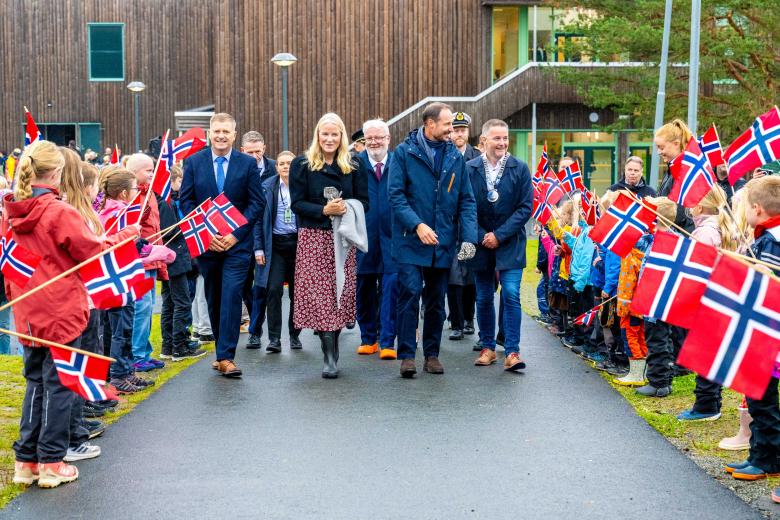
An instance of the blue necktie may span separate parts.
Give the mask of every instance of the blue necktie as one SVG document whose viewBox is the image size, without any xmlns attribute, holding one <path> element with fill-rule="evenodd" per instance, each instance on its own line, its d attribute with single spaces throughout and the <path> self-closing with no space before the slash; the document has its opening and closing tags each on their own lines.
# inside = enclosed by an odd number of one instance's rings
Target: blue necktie
<svg viewBox="0 0 780 520">
<path fill-rule="evenodd" d="M 219 194 L 222 193 L 224 185 L 225 179 L 224 163 L 228 160 L 224 157 L 220 156 L 215 159 L 217 163 L 216 181 Z"/>
</svg>

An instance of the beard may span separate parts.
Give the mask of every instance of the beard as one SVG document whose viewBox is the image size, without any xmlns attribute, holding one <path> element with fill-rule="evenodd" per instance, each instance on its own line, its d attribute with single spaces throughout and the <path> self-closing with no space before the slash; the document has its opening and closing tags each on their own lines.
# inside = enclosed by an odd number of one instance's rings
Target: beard
<svg viewBox="0 0 780 520">
<path fill-rule="evenodd" d="M 384 146 L 383 148 L 377 149 L 366 148 L 367 152 L 369 156 L 374 162 L 378 162 L 383 159 L 384 159 L 387 154 L 388 148 Z"/>
</svg>

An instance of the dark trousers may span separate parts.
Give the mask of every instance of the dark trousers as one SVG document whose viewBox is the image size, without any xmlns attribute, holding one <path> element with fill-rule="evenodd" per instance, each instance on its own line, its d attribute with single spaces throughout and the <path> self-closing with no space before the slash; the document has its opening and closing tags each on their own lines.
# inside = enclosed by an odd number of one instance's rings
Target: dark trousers
<svg viewBox="0 0 780 520">
<path fill-rule="evenodd" d="M 242 292 L 247 276 L 248 254 L 240 251 L 229 252 L 204 254 L 197 258 L 198 265 L 204 280 L 204 286 L 209 312 L 209 316 L 213 333 L 216 340 L 216 360 L 234 360 L 236 347 L 240 336 Z"/>
<path fill-rule="evenodd" d="M 722 387 L 718 383 L 714 383 L 697 374 L 695 381 L 696 385 L 694 390 L 695 398 L 695 402 L 693 406 L 693 411 L 701 413 L 718 413 L 721 411 L 722 395 Z"/>
<path fill-rule="evenodd" d="M 582 292 L 578 292 L 572 288 L 571 295 L 572 296 L 569 308 L 569 314 L 572 324 L 577 317 L 592 309 L 593 295 L 593 288 L 589 285 L 584 288 Z M 579 343 L 584 344 L 591 332 L 592 326 L 577 325 L 573 325 L 572 335 Z"/>
<path fill-rule="evenodd" d="M 444 302 L 448 283 L 449 269 L 443 268 L 424 267 L 410 264 L 399 263 L 398 277 L 399 283 L 398 316 L 398 359 L 414 359 L 416 351 L 416 331 L 418 324 L 420 298 L 422 297 L 424 309 L 424 325 L 422 333 L 423 349 L 425 357 L 438 357 L 444 320 L 446 315 Z M 425 287 L 423 291 L 423 282 Z"/>
<path fill-rule="evenodd" d="M 189 286 L 185 273 L 170 277 L 169 281 L 162 281 L 162 302 L 160 322 L 163 350 L 173 350 L 186 348 L 189 343 L 189 334 L 187 327 L 191 309 L 191 300 L 189 296 Z"/>
<path fill-rule="evenodd" d="M 266 288 L 255 285 L 252 288 L 252 295 L 253 301 L 252 306 L 252 310 L 250 314 L 250 321 L 249 330 L 250 334 L 255 335 L 262 336 L 263 332 L 263 327 L 266 316 L 266 303 L 267 299 Z"/>
<path fill-rule="evenodd" d="M 22 408 L 18 440 L 13 445 L 17 461 L 24 462 L 56 463 L 62 461 L 68 449 L 73 401 L 76 394 L 62 385 L 53 362 L 49 349 L 45 347 L 25 347 L 23 351 L 24 375 L 27 382 Z M 79 339 L 68 344 L 75 347 L 79 347 Z"/>
<path fill-rule="evenodd" d="M 76 447 L 89 440 L 89 431 L 84 424 L 83 409 L 85 401 L 80 395 L 74 394 L 73 404 L 71 409 L 70 424 L 70 434 L 69 447 Z M 80 348 L 89 352 L 102 353 L 102 346 L 99 339 L 99 330 L 101 329 L 100 312 L 96 309 L 91 309 L 87 327 L 80 337 Z"/>
<path fill-rule="evenodd" d="M 255 270 L 255 261 L 253 257 L 249 263 L 249 265 L 241 292 L 242 301 L 246 307 L 251 320 L 252 311 L 254 302 L 253 293 Z"/>
<path fill-rule="evenodd" d="M 118 308 L 109 309 L 107 313 L 111 331 L 111 339 L 110 356 L 116 360 L 110 364 L 110 378 L 123 378 L 133 372 L 132 336 L 134 313 L 134 308 L 132 303 Z"/>
<path fill-rule="evenodd" d="M 356 317 L 361 333 L 361 343 L 367 345 L 372 345 L 378 342 L 380 331 L 380 307 L 382 295 L 382 274 L 370 273 L 368 274 L 358 274 L 356 278 Z"/>
<path fill-rule="evenodd" d="M 762 399 L 758 400 L 747 398 L 748 411 L 753 419 L 750 425 L 751 435 L 748 460 L 752 465 L 770 473 L 780 473 L 780 408 L 778 402 L 778 378 L 772 378 Z"/>
<path fill-rule="evenodd" d="M 646 360 L 647 364 L 647 370 L 646 375 L 650 385 L 656 388 L 671 386 L 673 378 L 673 369 L 675 360 L 674 355 L 674 347 L 672 341 L 672 335 L 671 326 L 665 322 L 659 321 L 652 322 L 645 319 L 644 324 L 645 340 L 647 345 L 648 353 Z"/>
<path fill-rule="evenodd" d="M 272 251 L 268 277 L 266 291 L 267 312 L 269 340 L 279 340 L 281 336 L 282 320 L 282 297 L 284 290 L 284 283 L 288 282 L 289 296 L 290 303 L 289 307 L 288 330 L 291 338 L 296 337 L 300 334 L 300 329 L 296 329 L 293 324 L 295 263 L 297 246 L 297 234 L 286 235 L 276 234 L 272 238 Z"/>
<path fill-rule="evenodd" d="M 450 284 L 447 289 L 447 304 L 449 312 L 449 317 L 452 330 L 462 330 L 465 325 L 464 291 L 464 286 Z"/>
</svg>

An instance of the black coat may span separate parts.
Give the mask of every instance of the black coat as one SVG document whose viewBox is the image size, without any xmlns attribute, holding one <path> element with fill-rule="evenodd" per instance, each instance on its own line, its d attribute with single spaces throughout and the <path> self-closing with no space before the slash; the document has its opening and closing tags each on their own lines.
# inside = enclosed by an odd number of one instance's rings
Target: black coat
<svg viewBox="0 0 780 520">
<path fill-rule="evenodd" d="M 656 197 L 656 191 L 642 180 L 636 185 L 630 185 L 626 183 L 625 179 L 623 179 L 609 187 L 609 191 L 629 190 L 639 198 L 652 197 Z"/>
<path fill-rule="evenodd" d="M 692 232 L 695 226 L 691 218 L 687 214 L 684 207 L 678 204 L 675 220 L 675 224 L 689 232 Z M 659 196 L 668 197 L 674 184 L 674 178 L 668 170 L 661 182 L 659 189 Z"/>
<path fill-rule="evenodd" d="M 276 165 L 275 161 L 263 155 L 263 160 L 264 168 L 260 177 L 261 183 L 273 176 L 277 174 Z"/>
<path fill-rule="evenodd" d="M 162 235 L 161 243 L 176 253 L 176 259 L 170 264 L 168 264 L 167 269 L 169 277 L 179 276 L 188 272 L 192 269 L 192 263 L 188 248 L 184 237 L 178 227 Z M 178 220 L 175 209 L 161 197 L 155 193 L 159 210 L 160 218 L 160 228 L 163 229 L 176 224 Z"/>
<path fill-rule="evenodd" d="M 473 159 L 481 156 L 481 152 L 469 144 L 466 144 L 466 149 L 463 155 L 464 161 L 468 162 Z"/>
<path fill-rule="evenodd" d="M 324 170 L 316 171 L 311 170 L 305 156 L 299 156 L 294 159 L 291 165 L 289 180 L 289 186 L 291 201 L 291 208 L 296 215 L 298 229 L 305 228 L 332 229 L 331 219 L 322 212 L 327 201 L 323 194 L 326 187 L 333 187 L 342 192 L 342 199 L 355 199 L 361 202 L 366 213 L 369 209 L 367 175 L 360 175 L 360 169 L 356 166 L 352 172 L 342 173 L 335 162 L 332 166 L 325 165 Z"/>
</svg>

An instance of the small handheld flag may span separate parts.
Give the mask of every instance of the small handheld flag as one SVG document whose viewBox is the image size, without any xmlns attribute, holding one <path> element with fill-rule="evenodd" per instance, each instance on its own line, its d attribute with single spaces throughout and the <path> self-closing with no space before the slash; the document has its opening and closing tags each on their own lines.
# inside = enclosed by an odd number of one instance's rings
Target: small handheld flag
<svg viewBox="0 0 780 520">
<path fill-rule="evenodd" d="M 4 276 L 21 288 L 25 287 L 33 275 L 37 267 L 41 260 L 40 256 L 18 245 L 12 235 L 12 230 L 9 228 L 5 235 L 0 240 L 0 269 Z"/>
<path fill-rule="evenodd" d="M 42 139 L 43 137 L 27 107 L 24 107 L 26 117 L 25 138 L 24 146 L 26 147 Z"/>
<path fill-rule="evenodd" d="M 751 127 L 741 134 L 726 150 L 723 155 L 723 159 L 728 162 L 729 172 L 729 181 L 732 185 L 741 177 L 750 171 L 780 158 L 780 112 L 776 106 L 769 111 L 759 116 L 754 122 Z"/>
</svg>

